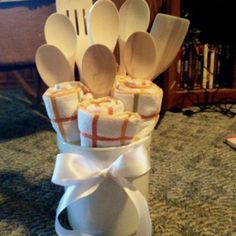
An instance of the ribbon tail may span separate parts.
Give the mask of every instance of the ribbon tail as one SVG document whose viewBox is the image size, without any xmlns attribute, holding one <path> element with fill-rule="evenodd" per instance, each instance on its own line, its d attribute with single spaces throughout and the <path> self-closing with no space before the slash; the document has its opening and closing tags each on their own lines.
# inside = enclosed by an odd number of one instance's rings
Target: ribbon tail
<svg viewBox="0 0 236 236">
<path fill-rule="evenodd" d="M 75 185 L 69 186 L 66 190 L 59 203 L 57 210 L 55 222 L 55 229 L 58 235 L 61 236 L 93 236 L 88 234 L 83 233 L 78 230 L 70 230 L 66 229 L 60 224 L 59 220 L 59 216 L 62 212 L 64 210 L 71 204 L 78 200 L 91 194 L 95 191 L 103 180 L 103 178 L 96 178 L 98 179 L 93 179 L 89 181 L 83 181 L 79 186 Z"/>
<path fill-rule="evenodd" d="M 136 236 L 151 236 L 152 234 L 152 223 L 149 212 L 149 208 L 147 202 L 147 201 L 143 195 L 128 181 L 125 178 L 116 176 L 114 179 L 124 190 L 131 200 L 136 208 L 138 215 L 138 227 L 137 231 Z"/>
</svg>

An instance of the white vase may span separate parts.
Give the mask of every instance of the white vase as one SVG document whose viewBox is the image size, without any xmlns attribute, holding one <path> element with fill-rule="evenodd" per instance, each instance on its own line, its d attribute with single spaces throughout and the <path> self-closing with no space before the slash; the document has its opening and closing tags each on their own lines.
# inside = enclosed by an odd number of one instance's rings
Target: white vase
<svg viewBox="0 0 236 236">
<path fill-rule="evenodd" d="M 106 178 L 103 182 L 93 194 L 81 199 L 67 207 L 68 220 L 73 229 L 78 229 L 82 232 L 96 236 L 129 236 L 135 234 L 137 229 L 138 219 L 136 209 L 131 201 L 119 185 L 115 181 L 110 178 Z M 124 153 L 128 145 L 119 147 L 99 148 L 87 148 L 72 144 L 66 143 L 58 139 L 58 148 L 61 153 L 73 153 L 82 154 L 94 161 L 98 167 L 102 169 L 107 167 L 107 163 L 112 163 L 120 154 Z M 149 149 L 151 140 L 150 136 L 141 143 L 134 144 L 134 149 L 126 154 L 122 160 L 127 160 L 127 158 L 136 158 L 133 156 L 143 152 L 147 153 L 145 158 L 147 158 L 146 162 L 150 164 L 150 154 Z M 127 178 L 133 186 L 141 192 L 146 199 L 148 198 L 149 172 L 148 170 L 147 172 L 140 176 L 133 178 Z M 125 161 L 121 165 L 125 172 L 126 165 Z"/>
</svg>

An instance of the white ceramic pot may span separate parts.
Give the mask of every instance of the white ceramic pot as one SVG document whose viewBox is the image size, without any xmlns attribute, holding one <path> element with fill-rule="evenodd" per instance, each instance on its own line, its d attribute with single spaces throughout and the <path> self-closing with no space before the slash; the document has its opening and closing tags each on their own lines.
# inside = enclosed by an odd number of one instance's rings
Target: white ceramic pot
<svg viewBox="0 0 236 236">
<path fill-rule="evenodd" d="M 135 234 L 136 230 L 137 230 L 138 218 L 136 210 L 133 204 L 119 185 L 115 181 L 107 177 L 94 193 L 70 205 L 67 209 L 68 219 L 70 224 L 73 229 L 78 229 L 84 233 L 90 234 L 96 236 L 129 236 Z M 98 167 L 105 168 L 104 163 L 106 164 L 109 159 L 111 164 L 119 155 L 119 153 L 123 153 L 127 148 L 127 146 L 107 148 L 87 148 L 72 144 L 65 143 L 58 138 L 58 148 L 61 153 L 73 153 L 82 154 L 94 161 Z M 143 195 L 146 199 L 148 197 L 149 171 L 142 175 L 134 178 L 127 178 Z M 147 161 L 150 165 L 150 154 L 149 150 L 151 137 L 149 137 L 140 144 L 140 142 L 136 144 L 137 146 L 132 151 L 125 155 L 124 161 L 127 158 L 132 158 L 136 155 L 148 150 L 148 155 L 146 155 Z M 121 164 L 125 171 L 126 164 L 125 162 Z"/>
</svg>

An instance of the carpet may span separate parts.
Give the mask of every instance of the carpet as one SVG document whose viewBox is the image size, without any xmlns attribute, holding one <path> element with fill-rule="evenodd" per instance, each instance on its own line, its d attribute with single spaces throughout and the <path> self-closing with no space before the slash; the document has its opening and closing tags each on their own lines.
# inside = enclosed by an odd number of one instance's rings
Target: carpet
<svg viewBox="0 0 236 236">
<path fill-rule="evenodd" d="M 185 116 L 181 113 L 173 113 L 168 111 L 164 115 L 158 127 L 153 133 L 151 151 L 151 167 L 149 204 L 153 227 L 153 235 L 182 235 L 186 236 L 205 235 L 225 235 L 229 236 L 236 235 L 236 151 L 223 142 L 223 136 L 236 133 L 236 120 L 215 112 L 204 112 L 195 114 L 191 117 Z M 0 91 L 0 236 L 51 236 L 56 235 L 54 231 L 54 220 L 56 207 L 63 192 L 62 188 L 51 183 L 51 179 L 57 150 L 54 133 L 43 108 L 35 108 L 20 91 L 11 90 L 9 91 Z"/>
</svg>

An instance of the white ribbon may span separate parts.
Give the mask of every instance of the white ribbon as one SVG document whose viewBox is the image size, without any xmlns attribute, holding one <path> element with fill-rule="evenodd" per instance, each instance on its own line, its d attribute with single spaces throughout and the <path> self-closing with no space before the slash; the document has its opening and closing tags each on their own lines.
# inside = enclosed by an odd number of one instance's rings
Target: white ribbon
<svg viewBox="0 0 236 236">
<path fill-rule="evenodd" d="M 137 177 L 146 173 L 150 170 L 150 166 L 144 145 L 141 145 L 134 150 L 129 150 L 133 155 L 123 155 L 119 157 L 109 166 L 103 169 L 99 169 L 92 161 L 85 157 L 85 156 L 73 153 L 58 154 L 56 160 L 52 181 L 54 183 L 66 187 L 65 192 L 60 201 L 56 212 L 55 229 L 58 235 L 63 236 L 92 236 L 92 235 L 84 233 L 78 230 L 69 230 L 64 228 L 59 221 L 59 215 L 71 204 L 93 193 L 98 188 L 105 178 L 112 178 L 125 192 L 135 206 L 138 216 L 138 223 L 137 236 L 151 236 L 152 232 L 152 225 L 147 202 L 145 198 L 125 177 Z"/>
</svg>

